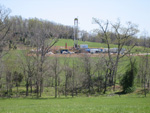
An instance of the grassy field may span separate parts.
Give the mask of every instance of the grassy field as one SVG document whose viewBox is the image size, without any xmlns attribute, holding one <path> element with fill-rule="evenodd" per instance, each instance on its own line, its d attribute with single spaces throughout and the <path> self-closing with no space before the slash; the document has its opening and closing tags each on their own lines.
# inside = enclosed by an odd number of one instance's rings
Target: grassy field
<svg viewBox="0 0 150 113">
<path fill-rule="evenodd" d="M 74 42 L 74 41 L 70 39 L 59 39 L 59 41 L 54 45 L 57 46 L 65 46 L 65 44 L 66 42 L 68 46 L 72 46 L 73 48 Z M 83 41 L 78 41 L 79 46 L 81 44 L 88 44 L 89 47 L 100 47 L 98 48 L 103 47 L 104 47 L 107 45 L 105 44 L 93 42 Z"/>
<path fill-rule="evenodd" d="M 55 99 L 53 98 L 42 98 L 38 99 L 20 98 L 0 99 L 0 113 L 146 113 L 150 112 L 150 97 L 146 98 L 140 97 L 123 97 L 116 96 L 112 97 L 88 97 L 62 98 Z"/>
<path fill-rule="evenodd" d="M 78 44 L 78 45 L 83 44 L 88 44 L 88 47 L 91 48 L 107 48 L 107 45 L 103 43 L 92 42 L 84 41 L 80 41 L 79 39 Z M 59 39 L 57 43 L 56 42 L 55 46 L 60 46 L 65 47 L 65 43 L 67 43 L 67 46 L 69 46 L 73 47 L 74 43 L 74 41 L 70 39 Z M 139 46 L 135 46 L 132 50 L 132 52 L 137 53 L 145 53 L 146 52 L 146 48 L 144 51 L 144 48 Z M 111 49 L 112 48 L 116 48 L 117 46 L 118 45 L 110 44 Z M 123 47 L 127 49 L 129 47 L 125 46 Z M 150 51 L 150 47 L 148 50 Z"/>
<path fill-rule="evenodd" d="M 81 95 L 80 97 L 73 97 L 75 98 L 67 97 L 69 98 L 62 97 L 55 99 L 53 98 L 54 94 L 52 90 L 48 92 L 41 95 L 44 97 L 38 99 L 29 97 L 27 98 L 0 98 L 0 113 L 52 113 L 149 113 L 150 111 L 150 94 L 145 98 L 144 99 L 143 94 L 133 93 L 134 94 L 123 95 L 119 96 L 114 94 L 114 96 L 107 94 L 107 97 L 106 95 L 100 96 L 94 97 L 96 96 L 89 97 L 85 97 L 85 95 Z M 20 50 L 12 50 L 4 58 L 6 63 L 9 64 L 10 68 L 13 72 L 15 70 L 20 71 L 20 68 L 18 68 L 19 62 L 21 60 L 21 56 L 17 56 L 23 52 L 24 51 Z M 128 61 L 127 57 L 124 57 L 118 65 L 122 65 L 118 67 L 118 73 L 120 74 L 124 73 L 126 65 L 127 65 L 129 61 Z M 96 47 L 94 48 L 102 47 L 106 47 L 106 45 L 104 44 L 89 42 L 85 42 L 79 41 L 79 44 L 88 44 L 90 48 L 91 47 Z M 67 44 L 68 42 L 68 46 L 73 46 L 73 40 L 69 40 L 61 39 L 56 44 L 56 46 L 64 46 L 66 42 Z M 74 58 L 67 58 L 69 61 L 70 65 L 71 65 Z M 60 62 L 63 66 L 64 60 L 64 58 L 60 57 Z M 142 51 L 143 50 L 142 46 L 137 48 Z M 137 61 L 139 60 L 139 56 L 136 56 Z M 137 47 L 133 50 L 136 51 Z M 112 45 L 113 48 L 116 45 Z M 19 90 L 23 90 L 20 88 L 19 86 Z M 94 58 L 92 59 L 96 59 L 98 58 Z"/>
</svg>

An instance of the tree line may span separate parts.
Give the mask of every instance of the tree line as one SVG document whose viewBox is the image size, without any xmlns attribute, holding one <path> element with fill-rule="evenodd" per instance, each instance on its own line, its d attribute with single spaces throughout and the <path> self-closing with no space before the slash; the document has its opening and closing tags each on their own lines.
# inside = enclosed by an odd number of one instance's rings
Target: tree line
<svg viewBox="0 0 150 113">
<path fill-rule="evenodd" d="M 32 28 L 33 29 L 38 26 L 35 25 L 39 25 L 39 27 L 43 27 L 43 29 L 48 29 L 49 31 L 49 36 L 51 37 L 55 37 L 60 39 L 63 38 L 69 39 L 73 39 L 73 27 L 69 26 L 65 26 L 60 24 L 56 24 L 56 23 L 40 19 L 36 18 L 27 19 L 23 19 L 21 16 L 13 16 L 9 17 L 9 20 L 11 24 L 11 29 L 13 40 L 17 39 L 16 40 L 17 42 L 21 42 L 26 45 L 32 45 L 33 43 L 32 44 L 32 39 L 31 39 L 34 34 L 34 32 L 32 32 Z"/>
<path fill-rule="evenodd" d="M 40 58 L 39 60 L 33 55 L 25 55 L 29 52 L 23 52 L 19 55 L 16 55 L 17 59 L 9 62 L 5 61 L 1 62 L 1 74 L 0 79 L 1 83 L 0 86 L 0 97 L 20 97 L 31 96 L 39 98 L 43 94 L 47 93 L 47 95 L 52 96 L 56 98 L 62 96 L 72 96 L 72 97 L 80 95 L 87 95 L 85 96 L 96 95 L 107 94 L 107 92 L 114 90 L 114 84 L 112 80 L 112 75 L 109 73 L 113 73 L 108 69 L 108 65 L 105 61 L 109 58 L 104 55 L 94 58 L 87 54 L 82 55 L 77 58 L 67 57 L 69 56 L 63 57 L 59 57 L 59 55 L 52 57 L 47 57 L 41 68 Z M 145 96 L 148 92 L 150 88 L 150 69 L 149 64 L 150 62 L 148 56 L 142 56 L 135 59 L 134 57 L 130 56 L 119 62 L 119 67 L 117 71 L 114 79 L 116 88 L 115 89 L 120 91 L 120 93 L 129 93 L 134 91 L 136 87 L 141 87 Z M 120 72 L 123 68 L 124 72 Z"/>
<path fill-rule="evenodd" d="M 35 27 L 36 24 L 40 24 L 44 26 L 41 26 L 47 28 L 45 29 L 50 29 L 49 35 L 52 37 L 56 37 L 60 39 L 74 39 L 74 30 L 73 26 L 67 26 L 59 24 L 45 20 L 39 19 L 37 18 L 25 19 L 20 16 L 12 16 L 10 17 L 9 18 L 9 23 L 11 23 L 11 29 L 10 27 L 12 34 L 13 40 L 15 40 L 17 42 L 21 42 L 27 45 L 32 45 L 32 40 L 30 35 L 32 34 L 34 34 L 29 31 L 33 28 L 31 27 Z M 95 33 L 88 33 L 88 32 L 83 30 L 79 30 L 79 36 L 77 37 L 81 37 L 78 39 L 84 41 L 97 42 L 101 43 L 105 43 L 107 42 L 103 39 L 104 33 L 102 32 L 98 32 L 98 34 L 96 29 L 94 32 Z M 139 38 L 136 36 L 132 36 L 132 39 L 134 39 L 134 42 L 131 41 L 125 44 L 128 46 L 132 43 L 136 42 L 136 46 L 150 47 L 150 37 L 145 34 L 144 34 L 139 37 Z M 116 40 L 116 36 L 114 32 L 112 31 L 108 31 L 110 35 L 110 43 L 113 44 L 117 45 Z"/>
<path fill-rule="evenodd" d="M 74 39 L 74 30 L 73 26 L 67 26 L 48 21 L 49 20 L 44 20 L 36 18 L 32 18 L 26 19 L 20 16 L 9 16 L 10 10 L 9 10 L 5 8 L 4 12 L 6 13 L 2 15 L 5 16 L 0 18 L 2 21 L 6 15 L 7 17 L 7 23 L 9 23 L 11 25 L 9 29 L 9 37 L 14 37 L 9 40 L 10 45 L 9 43 L 10 48 L 16 48 L 16 44 L 20 42 L 21 42 L 26 45 L 33 45 L 32 38 L 31 40 L 33 34 L 35 33 L 30 31 L 36 26 L 34 25 L 39 24 L 45 29 L 49 29 L 49 36 L 54 37 L 61 39 L 61 38 L 68 39 Z M 79 36 L 77 37 L 80 37 L 79 40 L 86 41 L 103 43 L 107 43 L 106 42 L 103 37 L 105 34 L 101 31 L 97 33 L 98 29 L 94 30 L 93 29 L 94 33 L 88 33 L 87 31 L 81 30 L 79 28 L 78 33 L 79 31 Z M 150 47 L 150 37 L 146 35 L 148 34 L 146 32 L 141 35 L 138 39 L 137 36 L 132 36 L 132 39 L 134 39 L 134 42 L 131 41 L 125 44 L 128 46 L 132 43 L 136 42 L 136 46 Z M 110 35 L 110 42 L 111 44 L 115 44 L 117 45 L 114 31 L 110 31 L 112 30 L 108 31 Z M 4 8 L 5 7 L 0 6 L 2 11 Z"/>
</svg>

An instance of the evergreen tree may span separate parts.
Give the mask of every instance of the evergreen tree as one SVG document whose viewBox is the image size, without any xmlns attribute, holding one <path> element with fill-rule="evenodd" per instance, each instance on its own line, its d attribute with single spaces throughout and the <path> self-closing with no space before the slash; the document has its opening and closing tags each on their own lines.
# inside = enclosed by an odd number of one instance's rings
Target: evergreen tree
<svg viewBox="0 0 150 113">
<path fill-rule="evenodd" d="M 134 91 L 135 87 L 134 86 L 134 81 L 136 74 L 137 76 L 137 71 L 136 60 L 134 59 L 135 60 L 130 59 L 130 62 L 128 66 L 127 65 L 127 69 L 125 73 L 122 78 L 120 83 L 123 88 L 123 92 L 125 93 L 129 93 Z"/>
</svg>

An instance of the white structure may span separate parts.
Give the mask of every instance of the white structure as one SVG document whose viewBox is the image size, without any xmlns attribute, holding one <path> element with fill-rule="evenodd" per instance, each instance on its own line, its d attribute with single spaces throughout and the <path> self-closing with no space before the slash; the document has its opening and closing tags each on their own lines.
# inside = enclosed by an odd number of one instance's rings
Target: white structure
<svg viewBox="0 0 150 113">
<path fill-rule="evenodd" d="M 77 38 L 78 40 L 78 18 L 75 18 L 74 21 L 74 48 L 77 48 L 78 42 Z"/>
<path fill-rule="evenodd" d="M 86 44 L 80 44 L 80 48 L 83 48 L 87 49 L 88 47 L 88 45 Z"/>
<path fill-rule="evenodd" d="M 104 54 L 106 52 L 108 52 L 108 48 L 104 48 L 103 50 Z"/>
<path fill-rule="evenodd" d="M 110 48 L 110 53 L 118 53 L 118 48 Z M 122 48 L 120 52 L 120 54 L 123 54 L 125 52 L 125 48 Z M 103 51 L 105 53 L 107 53 L 108 52 L 108 48 L 104 48 Z"/>
<path fill-rule="evenodd" d="M 90 53 L 94 54 L 95 53 L 99 53 L 99 49 L 90 49 Z"/>
</svg>

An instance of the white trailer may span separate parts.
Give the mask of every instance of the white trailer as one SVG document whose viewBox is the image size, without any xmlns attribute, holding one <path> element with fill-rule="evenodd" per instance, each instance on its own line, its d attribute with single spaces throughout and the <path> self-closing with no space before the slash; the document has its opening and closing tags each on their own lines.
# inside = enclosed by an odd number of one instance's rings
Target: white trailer
<svg viewBox="0 0 150 113">
<path fill-rule="evenodd" d="M 97 53 L 99 53 L 99 49 L 90 49 L 90 53 L 92 54 Z"/>
</svg>

